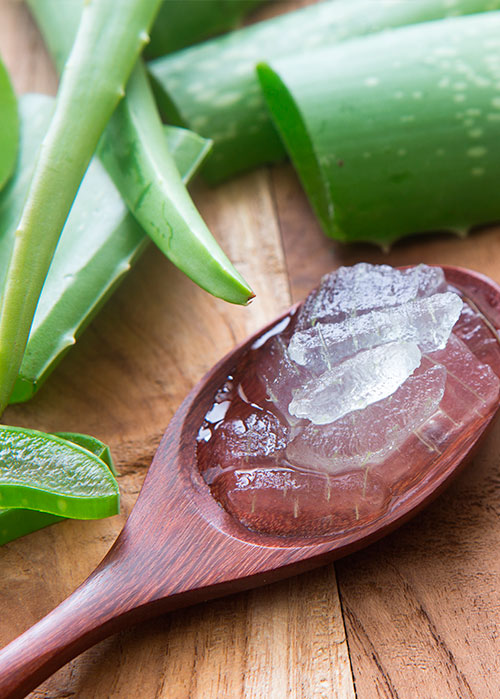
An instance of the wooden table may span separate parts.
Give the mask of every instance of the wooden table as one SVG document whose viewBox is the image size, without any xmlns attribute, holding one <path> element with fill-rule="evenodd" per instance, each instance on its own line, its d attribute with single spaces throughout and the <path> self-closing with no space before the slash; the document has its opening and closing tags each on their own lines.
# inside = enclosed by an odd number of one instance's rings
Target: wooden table
<svg viewBox="0 0 500 699">
<path fill-rule="evenodd" d="M 360 553 L 301 577 L 175 613 L 135 627 L 107 640 L 75 659 L 30 696 L 41 698 L 231 699 L 239 697 L 353 698 L 395 697 L 399 699 L 498 698 L 500 694 L 500 432 L 495 427 L 470 466 L 439 500 L 402 529 Z M 0 552 L 0 643 L 6 643 L 46 613 L 83 580 L 111 545 L 134 501 L 163 430 L 181 400 L 203 373 L 240 339 L 304 295 L 316 284 L 320 275 L 338 266 L 363 260 L 375 263 L 409 264 L 421 262 L 459 264 L 481 271 L 500 282 L 500 228 L 488 228 L 462 240 L 448 235 L 415 238 L 397 245 L 388 256 L 369 246 L 343 247 L 322 237 L 291 167 L 285 165 L 257 171 L 212 190 L 198 183 L 193 194 L 208 224 L 258 294 L 250 309 L 228 306 L 200 291 L 154 249 L 150 249 L 36 398 L 27 404 L 7 409 L 4 422 L 43 429 L 89 432 L 110 444 L 120 472 L 124 514 L 108 520 L 86 523 L 68 521 L 5 546 Z M 11 72 L 17 91 L 55 92 L 56 78 L 39 36 L 20 1 L 0 0 L 0 51 Z M 282 2 L 276 12 L 305 3 Z"/>
</svg>

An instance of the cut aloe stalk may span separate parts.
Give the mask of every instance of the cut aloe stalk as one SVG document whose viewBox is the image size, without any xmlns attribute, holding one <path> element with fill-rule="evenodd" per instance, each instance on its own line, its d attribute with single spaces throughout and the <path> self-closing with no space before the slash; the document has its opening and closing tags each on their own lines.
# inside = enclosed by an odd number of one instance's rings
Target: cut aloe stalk
<svg viewBox="0 0 500 699">
<path fill-rule="evenodd" d="M 235 28 L 244 16 L 251 10 L 267 0 L 166 0 L 161 7 L 152 29 L 150 42 L 145 51 L 145 55 L 150 58 L 160 56 L 180 49 L 208 38 Z"/>
<path fill-rule="evenodd" d="M 500 11 L 478 15 L 431 22 L 345 43 L 341 45 L 259 68 L 259 74 L 269 107 L 324 230 L 329 235 L 343 241 L 370 241 L 386 247 L 396 240 L 411 233 L 451 229 L 465 232 L 470 226 L 500 219 L 500 201 L 497 193 L 500 176 Z"/>
<path fill-rule="evenodd" d="M 245 304 L 254 294 L 215 241 L 188 194 L 171 155 L 165 145 L 160 118 L 142 64 L 138 63 L 130 78 L 125 97 L 117 107 L 101 139 L 99 152 L 103 161 L 132 213 L 164 254 L 196 283 L 210 293 L 232 303 Z M 29 4 L 60 70 L 70 50 L 81 12 L 81 1 L 67 0 L 62 4 L 57 0 L 30 0 Z"/>
<path fill-rule="evenodd" d="M 155 93 L 161 110 L 167 121 L 188 127 L 214 141 L 213 152 L 203 171 L 208 180 L 214 182 L 263 163 L 274 162 L 284 157 L 284 149 L 272 124 L 255 75 L 255 64 L 262 61 L 269 62 L 284 56 L 305 56 L 314 48 L 333 45 L 349 38 L 373 33 L 385 29 L 455 15 L 500 8 L 500 0 L 396 0 L 389 2 L 369 0 L 330 0 L 266 21 L 151 62 L 149 67 L 154 80 Z"/>
<path fill-rule="evenodd" d="M 8 426 L 0 426 L 0 502 L 2 507 L 35 510 L 59 516 L 82 519 L 96 519 L 110 516 L 119 512 L 119 494 L 117 482 L 106 464 L 89 451 L 64 439 L 33 430 Z"/>
<path fill-rule="evenodd" d="M 94 158 L 85 177 L 65 226 L 41 294 L 20 372 L 10 402 L 25 401 L 33 395 L 126 274 L 150 240 L 133 219 L 118 192 L 98 159 Z M 39 95 L 26 95 L 20 101 L 22 124 L 20 156 L 16 174 L 0 196 L 0 285 L 3 281 L 14 238 L 15 226 L 24 201 L 36 154 L 52 112 L 53 98 Z M 187 177 L 191 176 L 208 152 L 209 146 L 207 141 L 183 129 L 168 127 L 166 131 L 167 141 L 181 172 Z"/>
<path fill-rule="evenodd" d="M 21 508 L 12 507 L 7 509 L 0 509 L 0 545 L 51 525 L 68 518 L 45 512 Z M 93 454 L 116 475 L 109 447 L 94 437 L 77 433 L 56 433 L 55 436 L 80 446 Z"/>
<path fill-rule="evenodd" d="M 6 182 L 10 177 L 15 167 L 17 152 L 19 131 L 16 98 L 6 70 L 0 59 L 0 190 L 4 186 Z"/>
</svg>

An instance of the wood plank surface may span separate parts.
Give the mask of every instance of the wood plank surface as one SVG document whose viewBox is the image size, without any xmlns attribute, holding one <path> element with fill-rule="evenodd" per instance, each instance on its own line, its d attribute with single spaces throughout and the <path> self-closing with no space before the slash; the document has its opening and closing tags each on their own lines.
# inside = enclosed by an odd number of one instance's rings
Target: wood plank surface
<svg viewBox="0 0 500 699">
<path fill-rule="evenodd" d="M 295 697 L 301 698 L 496 699 L 500 694 L 500 529 L 499 426 L 498 421 L 471 464 L 439 500 L 402 529 L 366 550 L 301 577 L 162 617 L 112 637 L 75 659 L 31 695 L 40 699 L 74 697 L 85 699 L 172 698 Z M 120 472 L 124 514 L 102 522 L 66 522 L 3 547 L 0 589 L 0 643 L 5 643 L 43 615 L 82 581 L 110 546 L 131 507 L 164 428 L 185 394 L 212 364 L 239 340 L 310 290 L 322 274 L 341 265 L 360 261 L 408 264 L 420 262 L 458 264 L 478 270 L 500 282 L 500 228 L 482 229 L 464 240 L 449 236 L 417 237 L 396 246 L 388 256 L 367 245 L 344 247 L 323 237 L 291 168 L 284 165 L 246 175 L 214 190 L 197 184 L 193 194 L 209 225 L 258 294 L 249 309 L 230 307 L 200 291 L 151 248 L 34 401 L 6 411 L 4 421 L 49 430 L 77 430 L 94 434 L 110 444 Z M 23 5 L 15 0 L 0 0 L 0 52 L 8 65 L 19 93 L 33 89 L 53 93 L 57 84 L 42 43 Z M 270 11 L 281 11 L 304 3 L 282 1 Z"/>
</svg>

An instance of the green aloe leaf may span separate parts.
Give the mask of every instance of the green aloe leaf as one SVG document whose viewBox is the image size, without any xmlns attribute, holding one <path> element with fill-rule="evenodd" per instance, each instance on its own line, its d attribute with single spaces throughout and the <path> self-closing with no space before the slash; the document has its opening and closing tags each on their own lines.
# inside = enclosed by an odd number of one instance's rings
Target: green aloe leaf
<svg viewBox="0 0 500 699">
<path fill-rule="evenodd" d="M 14 170 L 17 155 L 19 126 L 18 121 L 16 98 L 6 70 L 0 59 L 0 190 L 4 186 Z"/>
<path fill-rule="evenodd" d="M 36 510 L 54 515 L 82 519 L 96 519 L 113 515 L 119 512 L 119 492 L 117 482 L 106 464 L 91 452 L 65 439 L 33 430 L 8 426 L 0 426 L 0 502 L 3 507 Z"/>
<path fill-rule="evenodd" d="M 451 229 L 465 232 L 470 226 L 500 219 L 500 205 L 497 192 L 500 175 L 500 11 L 426 23 L 352 41 L 296 59 L 289 59 L 258 68 L 268 105 L 325 232 L 342 241 L 372 241 L 384 247 L 410 233 Z"/>
<path fill-rule="evenodd" d="M 107 129 L 107 136 L 98 152 L 101 159 L 127 204 L 131 212 L 157 245 L 175 265 L 202 288 L 217 296 L 233 302 L 245 303 L 248 299 L 249 290 L 242 278 L 238 275 L 200 218 L 177 172 L 175 163 L 169 155 L 163 133 L 163 129 L 143 67 L 140 62 L 133 72 L 127 86 L 128 100 L 118 108 Z"/>
<path fill-rule="evenodd" d="M 145 55 L 150 58 L 157 57 L 203 40 L 207 38 L 235 28 L 241 19 L 251 10 L 267 0 L 166 0 L 161 7 L 152 29 L 150 43 L 146 48 Z"/>
<path fill-rule="evenodd" d="M 101 157 L 134 216 L 166 256 L 203 289 L 232 303 L 246 304 L 253 295 L 250 288 L 219 247 L 196 209 L 176 169 L 176 165 L 164 143 L 160 118 L 143 68 L 140 62 L 132 73 L 125 96 L 113 114 L 100 142 Z M 61 4 L 59 0 L 29 0 L 30 7 L 60 71 L 70 50 L 81 12 L 82 4 L 80 0 L 68 0 Z"/>
<path fill-rule="evenodd" d="M 68 518 L 46 512 L 18 507 L 12 507 L 7 509 L 0 509 L 0 546 L 8 542 Z M 116 475 L 109 447 L 94 437 L 77 433 L 56 433 L 55 436 L 80 446 L 95 455 L 112 473 Z"/>
<path fill-rule="evenodd" d="M 26 350 L 10 402 L 26 401 L 34 394 L 126 274 L 148 244 L 149 239 L 129 213 L 119 193 L 99 160 L 94 157 L 87 172 L 63 231 L 39 300 Z M 23 205 L 38 149 L 53 111 L 53 98 L 39 95 L 26 95 L 19 102 L 22 125 L 20 156 L 16 173 L 0 196 L 0 285 L 4 280 L 14 239 L 15 226 Z M 182 129 L 168 127 L 165 131 L 169 147 L 181 172 L 189 179 L 208 152 L 209 146 L 206 140 Z"/>
<path fill-rule="evenodd" d="M 213 152 L 204 169 L 207 179 L 216 182 L 257 165 L 277 161 L 285 156 L 284 148 L 270 119 L 255 73 L 255 65 L 263 61 L 268 63 L 285 56 L 306 56 L 313 49 L 339 43 L 349 38 L 371 34 L 385 29 L 454 15 L 500 9 L 500 0 L 394 0 L 390 2 L 379 2 L 372 0 L 329 0 L 248 27 L 233 33 L 158 59 L 149 64 L 159 106 L 167 121 L 190 128 L 215 142 Z"/>
<path fill-rule="evenodd" d="M 125 94 L 125 84 L 148 38 L 148 31 L 160 6 L 160 0 L 123 0 L 118 4 L 111 2 L 86 2 L 83 7 L 81 20 L 73 46 L 61 78 L 52 119 L 38 154 L 24 207 L 16 229 L 15 241 L 2 294 L 0 317 L 0 412 L 4 410 L 10 398 L 22 361 L 39 297 L 64 225 L 99 140 L 117 105 Z"/>
</svg>

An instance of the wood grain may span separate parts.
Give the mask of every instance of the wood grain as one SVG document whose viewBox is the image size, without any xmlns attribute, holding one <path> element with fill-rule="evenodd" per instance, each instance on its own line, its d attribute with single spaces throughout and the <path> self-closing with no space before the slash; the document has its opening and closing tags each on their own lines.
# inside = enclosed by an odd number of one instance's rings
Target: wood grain
<svg viewBox="0 0 500 699">
<path fill-rule="evenodd" d="M 37 397 L 27 405 L 8 409 L 4 421 L 44 429 L 77 430 L 92 433 L 110 444 L 121 474 L 120 485 L 123 495 L 123 514 L 111 520 L 90 523 L 68 522 L 9 544 L 0 553 L 2 561 L 0 640 L 3 645 L 51 609 L 85 578 L 110 546 L 136 498 L 142 479 L 163 431 L 182 398 L 208 368 L 238 341 L 289 305 L 288 283 L 268 173 L 264 171 L 246 176 L 214 191 L 198 186 L 195 197 L 207 221 L 259 295 L 249 309 L 229 307 L 198 290 L 153 249 L 146 254 L 132 274 Z M 200 697 L 304 696 L 303 688 L 314 688 L 313 697 L 354 696 L 334 573 L 331 568 L 280 584 L 168 616 L 120 634 L 83 654 L 33 693 L 34 697 Z M 35 28 L 21 2 L 0 0 L 0 51 L 11 72 L 18 92 L 34 89 L 54 93 L 55 77 Z M 327 604 L 329 614 L 320 627 L 311 622 Z M 290 633 L 300 628 L 300 640 Z"/>
</svg>

